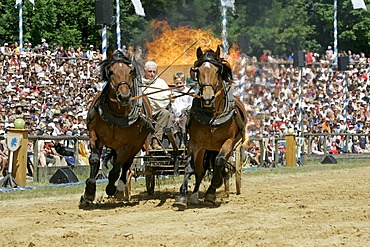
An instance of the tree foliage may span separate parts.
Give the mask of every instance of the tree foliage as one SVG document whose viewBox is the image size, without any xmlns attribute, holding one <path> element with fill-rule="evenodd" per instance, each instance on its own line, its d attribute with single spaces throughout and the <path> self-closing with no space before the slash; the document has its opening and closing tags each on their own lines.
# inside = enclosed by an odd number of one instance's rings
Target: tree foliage
<svg viewBox="0 0 370 247">
<path fill-rule="evenodd" d="M 247 36 L 250 43 L 251 50 L 246 52 L 259 55 L 264 49 L 269 49 L 275 54 L 284 54 L 303 49 L 323 52 L 328 45 L 333 45 L 333 0 L 328 0 L 235 0 L 235 11 L 227 10 L 227 35 L 229 43 L 237 43 L 240 35 Z M 81 0 L 77 1 L 59 0 L 35 0 L 35 7 L 27 0 L 23 0 L 23 42 L 30 42 L 35 45 L 40 43 L 42 38 L 46 38 L 49 44 L 59 44 L 65 46 L 86 46 L 93 43 L 96 47 L 101 46 L 101 25 L 95 25 L 95 0 Z M 141 0 L 146 13 L 145 17 L 136 15 L 131 0 L 120 0 L 121 13 L 120 18 L 122 43 L 129 45 L 139 45 L 143 46 L 145 42 L 151 41 L 156 34 L 149 25 L 152 20 L 167 20 L 171 27 L 186 26 L 208 30 L 212 30 L 215 36 L 221 36 L 222 31 L 221 20 L 220 1 L 208 0 Z M 346 50 L 350 49 L 356 52 L 363 51 L 370 54 L 370 33 L 369 29 L 370 19 L 369 11 L 363 10 L 353 10 L 351 0 L 338 0 L 338 50 Z M 15 0 L 1 0 L 0 5 L 0 42 L 17 42 L 19 38 L 19 10 L 15 4 Z M 114 47 L 116 42 L 115 21 L 112 19 L 112 25 L 108 25 L 108 39 L 110 46 Z M 116 2 L 112 0 L 114 7 Z"/>
</svg>

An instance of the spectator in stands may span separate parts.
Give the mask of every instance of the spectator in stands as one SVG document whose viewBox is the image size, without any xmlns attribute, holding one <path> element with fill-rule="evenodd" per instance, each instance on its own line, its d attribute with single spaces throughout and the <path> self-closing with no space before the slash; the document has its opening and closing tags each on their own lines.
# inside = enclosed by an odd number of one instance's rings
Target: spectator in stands
<svg viewBox="0 0 370 247">
<path fill-rule="evenodd" d="M 48 51 L 49 46 L 47 42 L 46 43 L 46 39 L 43 38 L 41 41 L 40 47 L 40 51 L 42 52 L 46 52 L 47 49 Z"/>
<path fill-rule="evenodd" d="M 8 166 L 8 161 L 7 148 L 4 146 L 6 145 L 5 142 L 0 142 L 0 178 L 4 176 L 5 174 L 5 172 Z M 0 130 L 0 135 L 4 135 L 6 133 L 2 130 Z"/>
<path fill-rule="evenodd" d="M 60 166 L 61 164 L 61 157 L 57 152 L 52 141 L 50 140 L 41 140 L 37 143 L 39 143 L 39 166 L 43 167 L 50 166 Z M 48 126 L 46 131 L 45 134 L 51 136 L 53 132 L 53 128 L 50 126 Z M 42 132 L 37 133 L 41 135 Z"/>
<path fill-rule="evenodd" d="M 93 54 L 95 54 L 94 47 L 95 46 L 91 45 L 90 44 L 89 49 L 86 53 L 86 59 L 87 57 L 90 61 L 91 60 L 93 59 L 95 55 Z"/>
</svg>

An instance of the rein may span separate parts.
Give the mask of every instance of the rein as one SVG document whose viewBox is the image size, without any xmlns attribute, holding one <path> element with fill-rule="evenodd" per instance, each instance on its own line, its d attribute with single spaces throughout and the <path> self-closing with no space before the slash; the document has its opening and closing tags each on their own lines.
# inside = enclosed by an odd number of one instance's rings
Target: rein
<svg viewBox="0 0 370 247">
<path fill-rule="evenodd" d="M 149 88 L 151 84 L 153 84 L 156 80 L 158 78 L 173 65 L 178 59 L 182 56 L 192 47 L 198 42 L 199 42 L 199 39 L 198 39 L 191 45 L 181 54 L 170 64 L 152 81 L 149 85 L 145 86 L 144 90 L 145 92 L 145 89 Z"/>
<path fill-rule="evenodd" d="M 154 94 L 165 91 L 172 90 L 174 89 L 172 88 L 164 89 L 153 87 L 147 86 L 146 88 L 145 86 L 145 90 L 147 88 L 158 89 L 158 91 L 153 92 L 140 95 L 139 95 L 132 97 L 132 100 L 136 100 L 145 96 L 151 95 Z M 188 95 L 193 97 L 196 98 L 200 99 L 202 97 L 199 95 L 190 93 L 178 92 L 182 94 L 183 95 L 177 96 L 174 98 L 180 97 L 184 95 Z M 176 87 L 174 88 L 178 88 L 180 87 Z"/>
</svg>

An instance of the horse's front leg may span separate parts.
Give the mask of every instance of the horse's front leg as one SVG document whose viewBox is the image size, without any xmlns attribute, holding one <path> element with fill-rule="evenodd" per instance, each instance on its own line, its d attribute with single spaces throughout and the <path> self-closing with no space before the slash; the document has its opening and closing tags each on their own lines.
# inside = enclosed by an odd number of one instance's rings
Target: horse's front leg
<svg viewBox="0 0 370 247">
<path fill-rule="evenodd" d="M 186 209 L 188 200 L 187 196 L 188 192 L 188 182 L 190 178 L 194 171 L 190 163 L 188 163 L 185 168 L 184 171 L 184 176 L 182 184 L 180 188 L 180 192 L 175 201 L 173 205 L 172 205 L 174 209 L 176 209 L 180 211 L 182 211 Z"/>
<path fill-rule="evenodd" d="M 200 203 L 199 202 L 199 188 L 206 171 L 204 167 L 204 162 L 205 150 L 200 150 L 194 160 L 195 164 L 193 164 L 193 166 L 195 170 L 194 172 L 195 176 L 195 185 L 193 191 L 193 192 L 189 198 L 189 203 L 196 204 Z M 209 161 L 210 160 L 206 161 L 209 162 Z"/>
<path fill-rule="evenodd" d="M 95 132 L 91 130 L 90 134 L 91 138 L 90 139 L 90 145 L 91 153 L 89 157 L 90 172 L 90 176 L 89 177 L 86 181 L 86 185 L 84 193 L 81 197 L 80 202 L 80 206 L 86 206 L 93 202 L 95 200 L 96 188 L 96 177 L 98 173 L 100 166 L 100 159 L 101 149 L 99 149 L 96 145 L 97 138 Z"/>
<path fill-rule="evenodd" d="M 232 151 L 233 146 L 233 140 L 229 139 L 222 145 L 222 146 L 220 151 L 215 160 L 213 170 L 213 175 L 211 181 L 211 183 L 206 192 L 205 199 L 205 201 L 213 203 L 215 203 L 216 199 L 216 189 L 222 186 L 223 182 L 223 174 L 225 167 L 227 159 Z"/>
<path fill-rule="evenodd" d="M 189 149 L 190 149 L 189 155 L 191 158 L 187 165 L 186 166 L 184 172 L 184 176 L 182 184 L 180 188 L 180 192 L 176 199 L 176 200 L 173 205 L 174 208 L 176 208 L 181 211 L 186 209 L 187 208 L 188 200 L 188 182 L 191 176 L 194 172 L 195 163 L 194 161 L 197 156 L 198 152 L 198 150 L 190 147 Z M 192 150 L 196 150 L 195 152 Z"/>
</svg>

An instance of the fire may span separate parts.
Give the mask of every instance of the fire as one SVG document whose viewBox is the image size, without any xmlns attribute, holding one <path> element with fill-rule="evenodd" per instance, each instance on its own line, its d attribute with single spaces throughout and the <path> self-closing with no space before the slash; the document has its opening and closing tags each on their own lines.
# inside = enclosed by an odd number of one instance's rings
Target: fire
<svg viewBox="0 0 370 247">
<path fill-rule="evenodd" d="M 196 49 L 200 46 L 202 50 L 211 49 L 216 50 L 218 45 L 222 44 L 221 40 L 213 35 L 212 31 L 210 30 L 193 29 L 187 26 L 183 26 L 172 29 L 171 28 L 166 21 L 152 21 L 151 26 L 158 34 L 152 42 L 145 43 L 148 51 L 147 59 L 156 61 L 159 66 L 166 66 L 170 64 L 178 65 L 193 64 L 196 59 Z M 229 52 L 228 62 L 233 66 L 234 62 L 237 58 L 238 50 L 236 46 L 233 46 Z"/>
</svg>

